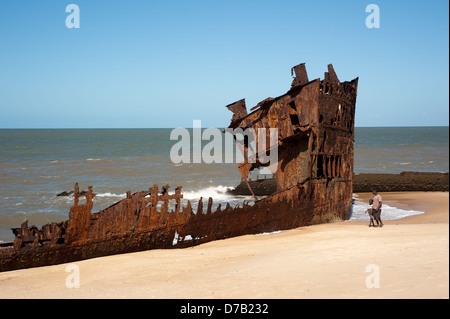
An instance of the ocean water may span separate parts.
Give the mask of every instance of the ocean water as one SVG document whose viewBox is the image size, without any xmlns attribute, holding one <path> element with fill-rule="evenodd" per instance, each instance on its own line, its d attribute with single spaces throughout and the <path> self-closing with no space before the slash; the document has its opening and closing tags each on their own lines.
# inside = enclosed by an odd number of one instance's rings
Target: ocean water
<svg viewBox="0 0 450 319">
<path fill-rule="evenodd" d="M 410 216 L 419 215 L 425 213 L 422 211 L 410 210 L 406 210 L 402 209 L 392 206 L 383 203 L 382 207 L 381 216 L 382 221 L 387 220 L 395 220 Z M 353 194 L 353 203 L 351 216 L 350 221 L 365 221 L 369 222 L 370 217 L 365 213 L 368 207 L 368 202 L 363 202 L 357 194 Z"/>
<path fill-rule="evenodd" d="M 193 205 L 201 196 L 214 198 L 215 204 L 227 202 L 234 206 L 246 201 L 251 201 L 251 197 L 226 195 L 226 190 L 240 183 L 240 175 L 235 164 L 174 164 L 170 159 L 170 150 L 177 141 L 170 140 L 171 129 L 108 129 L 14 130 L 2 129 L 0 133 L 0 242 L 14 239 L 10 227 L 19 227 L 24 220 L 39 227 L 47 222 L 67 220 L 70 207 L 73 203 L 73 196 L 57 197 L 58 193 L 72 190 L 76 181 L 83 191 L 89 186 L 93 186 L 95 194 L 93 213 L 125 198 L 127 190 L 133 192 L 145 190 L 154 185 L 183 186 L 184 201 L 191 200 Z M 404 171 L 418 171 L 449 172 L 449 127 L 422 127 L 417 128 L 357 128 L 355 134 L 355 173 L 398 173 Z M 365 209 L 366 205 L 355 200 L 354 219 L 358 216 L 358 210 Z M 404 212 L 392 207 L 395 216 L 416 214 L 414 212 Z"/>
<path fill-rule="evenodd" d="M 356 128 L 355 133 L 355 165 L 354 169 L 355 173 L 399 173 L 404 171 L 449 172 L 449 127 L 396 127 L 394 128 Z"/>
</svg>

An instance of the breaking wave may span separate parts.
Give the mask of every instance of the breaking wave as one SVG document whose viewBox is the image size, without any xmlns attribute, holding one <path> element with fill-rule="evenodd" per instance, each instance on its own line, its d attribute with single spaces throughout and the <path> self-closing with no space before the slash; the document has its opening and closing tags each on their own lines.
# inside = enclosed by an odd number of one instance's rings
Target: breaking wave
<svg viewBox="0 0 450 319">
<path fill-rule="evenodd" d="M 220 185 L 218 186 L 213 186 L 197 190 L 191 191 L 183 191 L 183 198 L 189 200 L 198 200 L 202 197 L 204 199 L 208 199 L 210 196 L 213 200 L 224 201 L 228 201 L 236 197 L 226 192 L 235 188 Z"/>
<path fill-rule="evenodd" d="M 388 204 L 383 203 L 381 215 L 381 220 L 394 220 L 416 215 L 425 214 L 421 211 L 409 210 L 405 210 L 392 206 L 386 205 Z M 369 216 L 365 212 L 368 206 L 368 203 L 362 202 L 355 193 L 354 196 L 354 202 L 352 208 L 352 213 L 350 221 L 369 221 Z"/>
<path fill-rule="evenodd" d="M 120 194 L 116 194 L 108 192 L 104 193 L 100 193 L 96 194 L 96 197 L 111 197 L 120 198 L 124 198 L 126 197 L 126 193 Z"/>
</svg>

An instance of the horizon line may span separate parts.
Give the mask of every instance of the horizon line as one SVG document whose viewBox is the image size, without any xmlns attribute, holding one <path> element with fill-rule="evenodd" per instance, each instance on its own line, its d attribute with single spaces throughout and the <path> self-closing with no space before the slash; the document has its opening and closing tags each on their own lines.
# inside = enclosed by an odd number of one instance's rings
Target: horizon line
<svg viewBox="0 0 450 319">
<path fill-rule="evenodd" d="M 0 130 L 81 130 L 85 129 L 98 130 L 122 130 L 120 129 L 127 130 L 131 130 L 154 129 L 167 129 L 186 128 L 188 129 L 193 127 L 183 127 L 180 126 L 176 127 L 118 127 L 60 127 L 26 127 L 10 128 L 6 127 L 4 128 L 0 128 Z M 355 126 L 355 128 L 417 128 L 438 127 L 449 127 L 449 125 L 400 125 L 398 126 Z M 227 127 L 222 127 L 217 126 L 215 127 L 221 129 Z M 204 128 L 209 128 L 205 126 Z"/>
</svg>

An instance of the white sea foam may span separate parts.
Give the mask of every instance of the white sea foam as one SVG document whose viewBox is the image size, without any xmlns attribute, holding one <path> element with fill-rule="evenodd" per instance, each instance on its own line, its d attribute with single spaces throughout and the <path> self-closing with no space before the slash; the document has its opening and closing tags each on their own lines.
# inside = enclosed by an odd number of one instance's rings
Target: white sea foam
<svg viewBox="0 0 450 319">
<path fill-rule="evenodd" d="M 182 192 L 183 196 L 182 202 L 182 206 L 186 205 L 189 200 L 192 208 L 195 214 L 197 212 L 199 199 L 202 198 L 204 213 L 206 213 L 206 204 L 210 196 L 213 200 L 213 204 L 211 208 L 212 212 L 216 211 L 220 204 L 222 211 L 227 203 L 233 208 L 237 207 L 241 207 L 245 204 L 250 205 L 254 205 L 254 200 L 252 196 L 237 196 L 226 192 L 234 188 L 220 185 L 218 186 L 213 186 L 191 191 Z M 174 209 L 174 203 L 170 204 L 169 202 L 169 209 Z"/>
<path fill-rule="evenodd" d="M 39 178 L 48 179 L 56 179 L 61 177 L 58 175 L 42 175 L 38 177 L 41 177 Z"/>
<path fill-rule="evenodd" d="M 215 200 L 220 201 L 224 201 L 228 200 L 233 199 L 234 196 L 227 193 L 228 191 L 233 189 L 233 187 L 229 187 L 220 185 L 219 186 L 215 186 L 204 188 L 199 190 L 191 191 L 187 191 L 183 192 L 183 198 L 189 200 L 197 200 L 201 198 L 199 197 L 203 197 L 203 199 L 211 197 Z"/>
<path fill-rule="evenodd" d="M 423 214 L 425 213 L 421 211 L 409 210 L 405 210 L 392 206 L 386 205 L 388 204 L 383 203 L 381 214 L 381 220 L 394 220 L 399 219 L 410 216 Z M 368 206 L 368 203 L 362 202 L 354 193 L 353 198 L 355 199 L 353 204 L 352 211 L 352 215 L 349 221 L 369 221 L 369 216 L 365 212 Z"/>
<path fill-rule="evenodd" d="M 126 197 L 126 193 L 120 194 L 116 194 L 108 192 L 104 193 L 100 193 L 96 194 L 96 197 L 121 197 L 125 198 Z"/>
<path fill-rule="evenodd" d="M 121 199 L 126 197 L 126 193 L 120 194 L 116 194 L 108 192 L 104 193 L 96 193 L 94 200 L 95 202 L 95 198 L 114 198 Z M 59 196 L 55 198 L 58 200 L 64 201 L 68 203 L 69 203 L 73 202 L 74 198 L 73 194 L 66 196 Z"/>
<path fill-rule="evenodd" d="M 99 161 L 102 159 L 98 158 L 87 158 L 86 161 Z"/>
</svg>

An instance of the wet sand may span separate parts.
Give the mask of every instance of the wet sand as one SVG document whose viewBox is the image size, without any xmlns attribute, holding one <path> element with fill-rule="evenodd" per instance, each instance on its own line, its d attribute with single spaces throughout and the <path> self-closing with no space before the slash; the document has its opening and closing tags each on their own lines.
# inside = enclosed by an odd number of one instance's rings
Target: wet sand
<svg viewBox="0 0 450 319">
<path fill-rule="evenodd" d="M 303 227 L 267 235 L 249 235 L 211 242 L 191 248 L 167 250 L 156 250 L 98 258 L 67 264 L 0 273 L 0 298 L 329 298 L 449 298 L 449 192 L 406 192 L 402 193 L 381 193 L 384 203 L 404 209 L 423 210 L 425 214 L 385 222 L 385 226 L 381 228 L 369 228 L 366 222 L 341 222 Z M 69 267 L 75 265 L 79 270 L 80 288 L 66 288 L 66 281 L 73 273 Z M 362 192 L 359 197 L 363 200 L 372 195 Z"/>
</svg>

